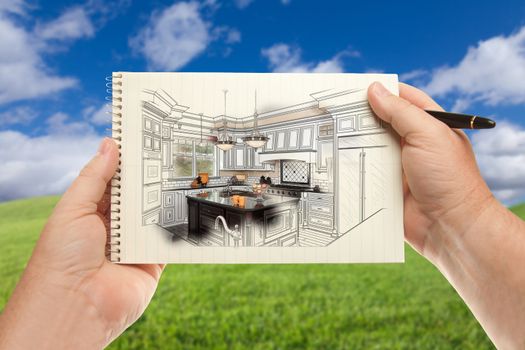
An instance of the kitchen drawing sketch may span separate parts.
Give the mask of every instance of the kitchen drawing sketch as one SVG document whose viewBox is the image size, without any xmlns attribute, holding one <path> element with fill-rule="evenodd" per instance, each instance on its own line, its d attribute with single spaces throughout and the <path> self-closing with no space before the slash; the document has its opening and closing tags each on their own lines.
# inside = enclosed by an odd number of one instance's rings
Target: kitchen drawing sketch
<svg viewBox="0 0 525 350">
<path fill-rule="evenodd" d="M 283 107 L 264 99 L 263 95 L 253 90 L 253 110 L 241 115 L 228 114 L 228 102 L 237 98 L 234 93 L 218 88 L 216 93 L 224 98 L 224 103 L 216 106 L 217 111 L 203 113 L 198 105 L 187 106 L 166 89 L 143 89 L 141 102 L 142 144 L 142 226 L 159 225 L 172 241 L 182 241 L 193 246 L 212 247 L 322 247 L 330 245 L 373 216 L 382 215 L 387 210 L 385 194 L 390 185 L 388 174 L 389 148 L 386 135 L 388 126 L 383 124 L 372 112 L 360 89 L 337 90 L 330 89 L 312 93 L 304 101 Z"/>
</svg>

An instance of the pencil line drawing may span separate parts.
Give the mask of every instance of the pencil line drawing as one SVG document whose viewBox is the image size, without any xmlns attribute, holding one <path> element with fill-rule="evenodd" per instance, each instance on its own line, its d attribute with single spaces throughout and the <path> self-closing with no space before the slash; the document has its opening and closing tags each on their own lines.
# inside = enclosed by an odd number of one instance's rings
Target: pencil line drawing
<svg viewBox="0 0 525 350">
<path fill-rule="evenodd" d="M 235 93 L 217 90 L 217 94 L 224 93 L 224 105 L 216 106 L 219 111 L 203 113 L 200 105 L 187 106 L 166 89 L 152 88 L 142 90 L 141 112 L 142 136 L 142 226 L 157 225 L 174 241 L 183 241 L 194 246 L 211 247 L 322 247 L 329 246 L 370 218 L 383 215 L 388 211 L 386 194 L 391 186 L 389 175 L 390 148 L 386 136 L 388 127 L 375 116 L 363 96 L 363 89 L 334 90 L 328 89 L 306 94 L 305 101 L 284 106 L 274 101 L 265 101 L 264 105 L 273 107 L 257 107 L 265 98 L 259 93 L 255 100 L 254 111 L 235 116 L 227 115 L 227 98 L 236 99 Z"/>
</svg>

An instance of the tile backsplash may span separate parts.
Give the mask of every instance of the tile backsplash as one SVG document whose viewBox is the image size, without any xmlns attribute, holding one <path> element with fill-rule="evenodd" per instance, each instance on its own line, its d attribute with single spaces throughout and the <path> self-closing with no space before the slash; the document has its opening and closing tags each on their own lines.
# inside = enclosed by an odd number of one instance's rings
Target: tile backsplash
<svg viewBox="0 0 525 350">
<path fill-rule="evenodd" d="M 279 175 L 279 167 L 278 164 L 273 172 L 263 171 L 260 172 L 256 171 L 230 170 L 224 171 L 220 171 L 220 177 L 210 177 L 208 185 L 225 185 L 230 177 L 236 174 L 243 174 L 247 175 L 247 180 L 244 182 L 249 185 L 259 182 L 261 175 L 271 178 L 273 184 L 277 184 L 280 182 Z M 166 177 L 162 180 L 162 189 L 167 190 L 181 188 L 187 188 L 191 187 L 191 183 L 193 179 L 177 180 L 169 178 L 169 171 L 168 173 L 162 175 Z"/>
<path fill-rule="evenodd" d="M 282 182 L 301 184 L 308 184 L 310 179 L 309 180 L 310 172 L 310 164 L 305 162 L 300 161 L 282 160 L 281 162 L 282 172 Z"/>
</svg>

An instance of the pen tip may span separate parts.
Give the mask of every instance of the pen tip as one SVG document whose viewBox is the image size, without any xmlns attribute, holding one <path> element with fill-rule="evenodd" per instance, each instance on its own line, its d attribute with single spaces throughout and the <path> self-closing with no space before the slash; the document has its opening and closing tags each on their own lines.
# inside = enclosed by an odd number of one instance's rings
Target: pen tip
<svg viewBox="0 0 525 350">
<path fill-rule="evenodd" d="M 488 123 L 489 128 L 494 128 L 496 126 L 496 122 L 492 120 L 489 120 Z"/>
</svg>

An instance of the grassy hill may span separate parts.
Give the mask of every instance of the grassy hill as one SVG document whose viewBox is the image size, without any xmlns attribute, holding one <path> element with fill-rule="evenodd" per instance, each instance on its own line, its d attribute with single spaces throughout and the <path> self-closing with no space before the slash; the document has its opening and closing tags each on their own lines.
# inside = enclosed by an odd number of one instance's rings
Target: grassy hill
<svg viewBox="0 0 525 350">
<path fill-rule="evenodd" d="M 147 348 L 194 349 L 305 349 L 369 349 L 494 349 L 481 328 L 453 289 L 433 266 L 407 246 L 405 264 L 323 265 L 171 265 L 166 268 L 154 299 L 144 315 L 122 336 L 109 347 L 113 349 L 143 349 Z M 0 204 L 0 310 L 5 305 L 30 255 L 37 237 L 58 197 L 41 197 Z M 512 208 L 524 218 L 525 205 Z"/>
</svg>

